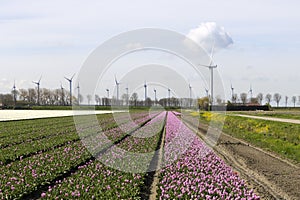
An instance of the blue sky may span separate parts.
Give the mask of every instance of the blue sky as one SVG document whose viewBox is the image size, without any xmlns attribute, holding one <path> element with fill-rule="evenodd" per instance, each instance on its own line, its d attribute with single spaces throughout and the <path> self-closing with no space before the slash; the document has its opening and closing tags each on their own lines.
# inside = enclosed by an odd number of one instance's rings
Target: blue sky
<svg viewBox="0 0 300 200">
<path fill-rule="evenodd" d="M 255 96 L 259 91 L 265 94 L 278 92 L 284 96 L 300 95 L 298 84 L 300 77 L 299 63 L 300 41 L 300 21 L 299 2 L 295 0 L 283 1 L 276 0 L 252 1 L 231 0 L 227 1 L 216 0 L 208 1 L 119 1 L 112 0 L 108 1 L 42 1 L 26 0 L 22 1 L 6 0 L 0 0 L 0 64 L 1 68 L 0 79 L 0 92 L 10 92 L 15 78 L 18 88 L 34 87 L 31 81 L 36 80 L 43 74 L 41 87 L 50 88 L 58 88 L 61 80 L 67 88 L 67 83 L 63 78 L 79 71 L 82 64 L 92 51 L 103 42 L 120 33 L 140 28 L 151 27 L 173 30 L 182 34 L 186 35 L 192 30 L 207 22 L 213 22 L 225 29 L 232 39 L 233 43 L 215 52 L 214 63 L 218 64 L 218 70 L 222 78 L 226 95 L 230 97 L 230 84 L 232 83 L 237 93 L 248 92 L 251 83 Z M 204 90 L 195 86 L 195 96 L 201 96 Z M 101 91 L 99 95 L 105 95 L 105 91 Z M 113 79 L 109 81 L 113 84 Z"/>
</svg>

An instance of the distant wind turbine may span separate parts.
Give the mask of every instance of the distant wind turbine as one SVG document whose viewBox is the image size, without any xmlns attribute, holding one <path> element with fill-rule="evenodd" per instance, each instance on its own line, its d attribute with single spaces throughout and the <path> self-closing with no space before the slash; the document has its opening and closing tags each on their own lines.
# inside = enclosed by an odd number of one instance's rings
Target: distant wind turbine
<svg viewBox="0 0 300 200">
<path fill-rule="evenodd" d="M 129 104 L 129 92 L 128 83 L 126 89 L 125 87 L 127 97 L 126 95 L 127 100 L 126 98 L 127 101 L 126 102 L 127 107 Z"/>
<path fill-rule="evenodd" d="M 250 101 L 251 101 L 253 94 L 252 85 L 250 83 L 250 90 L 249 88 L 250 97 Z"/>
<path fill-rule="evenodd" d="M 15 79 L 14 81 L 13 90 L 14 102 L 14 106 L 16 106 L 16 90 Z"/>
<path fill-rule="evenodd" d="M 169 87 L 168 90 L 168 103 L 170 107 L 170 93 L 171 91 Z"/>
<path fill-rule="evenodd" d="M 78 98 L 77 96 L 78 101 L 78 105 L 80 105 L 80 86 L 78 81 L 78 86 L 76 87 L 77 91 L 77 92 Z"/>
<path fill-rule="evenodd" d="M 157 91 L 154 87 L 155 100 L 155 104 L 157 101 Z"/>
<path fill-rule="evenodd" d="M 72 81 L 75 75 L 75 72 L 71 78 L 64 77 L 68 82 L 69 80 L 70 88 L 70 105 L 72 105 Z"/>
<path fill-rule="evenodd" d="M 189 105 L 191 109 L 192 99 L 192 87 L 189 83 L 189 93 L 190 103 L 189 101 L 190 105 Z"/>
<path fill-rule="evenodd" d="M 144 88 L 145 96 L 145 103 L 146 105 L 147 93 L 147 85 L 145 80 L 144 84 Z"/>
<path fill-rule="evenodd" d="M 119 103 L 119 88 L 120 82 L 117 81 L 116 74 L 115 77 L 115 81 L 117 88 L 117 106 Z"/>
<path fill-rule="evenodd" d="M 231 83 L 231 87 L 232 97 L 232 102 L 234 98 L 234 89 Z"/>
<path fill-rule="evenodd" d="M 106 89 L 107 95 L 108 100 L 109 98 L 109 89 Z"/>
<path fill-rule="evenodd" d="M 212 106 L 214 102 L 213 91 L 214 87 L 213 86 L 213 69 L 218 67 L 216 66 L 218 65 L 212 65 L 213 61 L 213 57 L 214 47 L 215 44 L 214 43 L 211 50 L 210 61 L 209 65 L 198 64 L 201 66 L 207 67 L 210 70 L 211 74 L 211 79 L 210 77 L 211 83 L 210 89 L 211 91 L 211 104 Z"/>
<path fill-rule="evenodd" d="M 40 83 L 42 76 L 41 76 L 38 82 L 34 82 L 33 80 L 33 83 L 37 85 L 38 95 L 37 104 L 40 105 Z"/>
<path fill-rule="evenodd" d="M 61 90 L 62 98 L 61 96 L 62 100 L 62 105 L 65 105 L 64 100 L 64 87 L 63 87 L 61 82 L 60 81 L 61 85 Z"/>
</svg>

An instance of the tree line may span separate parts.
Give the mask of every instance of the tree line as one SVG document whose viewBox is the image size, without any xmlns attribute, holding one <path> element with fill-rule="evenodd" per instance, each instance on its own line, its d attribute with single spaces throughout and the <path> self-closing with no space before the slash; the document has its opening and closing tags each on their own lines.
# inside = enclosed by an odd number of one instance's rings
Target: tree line
<svg viewBox="0 0 300 200">
<path fill-rule="evenodd" d="M 104 97 L 100 97 L 97 93 L 94 97 L 91 95 L 86 95 L 85 97 L 80 94 L 70 97 L 70 92 L 63 88 L 50 90 L 52 89 L 41 88 L 39 91 L 34 88 L 13 90 L 8 94 L 0 94 L 0 103 L 2 107 L 24 106 L 43 105 L 47 105 L 52 106 L 56 105 L 65 106 L 70 106 L 71 103 L 70 98 L 72 98 L 73 104 L 81 104 L 85 98 L 88 105 L 111 106 L 109 105 L 124 106 L 145 106 L 160 105 L 164 107 L 193 107 L 197 106 L 204 107 L 212 103 L 210 97 L 204 97 L 196 99 L 184 98 L 178 98 L 172 97 L 153 100 L 151 98 L 143 99 L 139 99 L 138 94 L 134 93 L 130 96 L 127 94 L 122 94 L 120 100 L 113 96 L 112 98 Z M 246 105 L 263 105 L 263 100 L 268 106 L 271 102 L 275 102 L 278 107 L 282 100 L 284 102 L 286 107 L 290 102 L 295 107 L 300 101 L 300 96 L 284 97 L 280 93 L 262 95 L 262 93 L 258 93 L 255 97 L 249 96 L 247 92 L 238 94 L 233 94 L 230 101 L 226 101 L 219 96 L 214 99 L 214 105 L 224 105 L 229 104 Z"/>
</svg>

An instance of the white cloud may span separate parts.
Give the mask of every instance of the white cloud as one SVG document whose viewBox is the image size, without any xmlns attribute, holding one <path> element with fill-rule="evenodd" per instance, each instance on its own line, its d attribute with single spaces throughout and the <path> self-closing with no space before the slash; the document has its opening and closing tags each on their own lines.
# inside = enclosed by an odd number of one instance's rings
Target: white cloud
<svg viewBox="0 0 300 200">
<path fill-rule="evenodd" d="M 233 44 L 233 41 L 231 37 L 228 32 L 225 31 L 224 27 L 220 26 L 219 26 L 214 22 L 208 22 L 204 23 L 201 23 L 197 28 L 193 29 L 191 29 L 187 35 L 189 38 L 196 42 L 204 48 L 208 52 L 210 52 L 213 46 L 215 50 L 226 48 L 232 44 Z"/>
</svg>

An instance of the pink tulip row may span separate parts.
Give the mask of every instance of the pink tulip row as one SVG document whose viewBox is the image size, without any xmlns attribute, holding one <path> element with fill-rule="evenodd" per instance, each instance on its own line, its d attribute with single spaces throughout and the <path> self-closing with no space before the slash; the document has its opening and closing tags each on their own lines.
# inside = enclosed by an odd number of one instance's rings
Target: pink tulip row
<svg viewBox="0 0 300 200">
<path fill-rule="evenodd" d="M 35 191 L 37 187 L 45 184 L 53 180 L 58 176 L 63 174 L 70 169 L 91 158 L 91 154 L 81 142 L 77 141 L 78 142 L 69 142 L 61 147 L 50 149 L 45 152 L 39 152 L 29 157 L 23 159 L 21 155 L 20 159 L 6 165 L 2 165 L 0 168 L 1 173 L 0 176 L 0 199 L 20 198 L 23 194 L 28 193 Z M 136 123 L 140 123 L 143 121 L 149 120 L 149 116 L 144 114 L 140 114 L 135 117 Z M 128 130 L 132 129 L 132 126 L 128 126 Z M 73 133 L 75 137 L 77 133 Z M 65 139 L 62 136 L 61 139 Z M 57 142 L 55 139 L 53 142 Z"/>
<path fill-rule="evenodd" d="M 162 169 L 159 176 L 158 193 L 158 199 L 246 199 L 260 199 L 253 191 L 248 188 L 243 180 L 221 159 L 209 148 L 189 129 L 172 113 L 168 112 L 166 128 L 166 137 L 164 157 L 167 167 Z"/>
<path fill-rule="evenodd" d="M 70 198 L 95 199 L 139 199 L 141 195 L 141 188 L 144 184 L 144 179 L 145 173 L 137 173 L 143 170 L 147 170 L 147 166 L 141 164 L 145 163 L 149 164 L 152 158 L 158 142 L 160 135 L 156 134 L 152 137 L 153 131 L 161 134 L 164 123 L 166 113 L 164 112 L 155 117 L 141 128 L 136 131 L 130 136 L 126 138 L 118 144 L 110 148 L 105 154 L 97 158 L 101 160 L 92 161 L 79 167 L 77 171 L 67 178 L 57 181 L 56 184 L 41 193 L 41 198 L 51 198 L 55 199 Z M 149 155 L 141 157 L 131 157 L 124 151 L 117 152 L 119 151 L 117 149 L 129 150 L 135 153 L 147 152 L 143 149 L 146 149 L 150 152 Z M 136 167 L 136 173 L 123 172 L 127 167 Z M 151 137 L 136 138 L 135 136 L 139 135 L 142 133 L 144 137 L 146 133 L 151 134 Z M 117 166 L 122 167 L 119 170 Z M 116 162 L 115 166 L 112 162 Z M 123 162 L 118 164 L 117 162 Z M 149 128 L 150 131 L 146 130 Z"/>
</svg>

